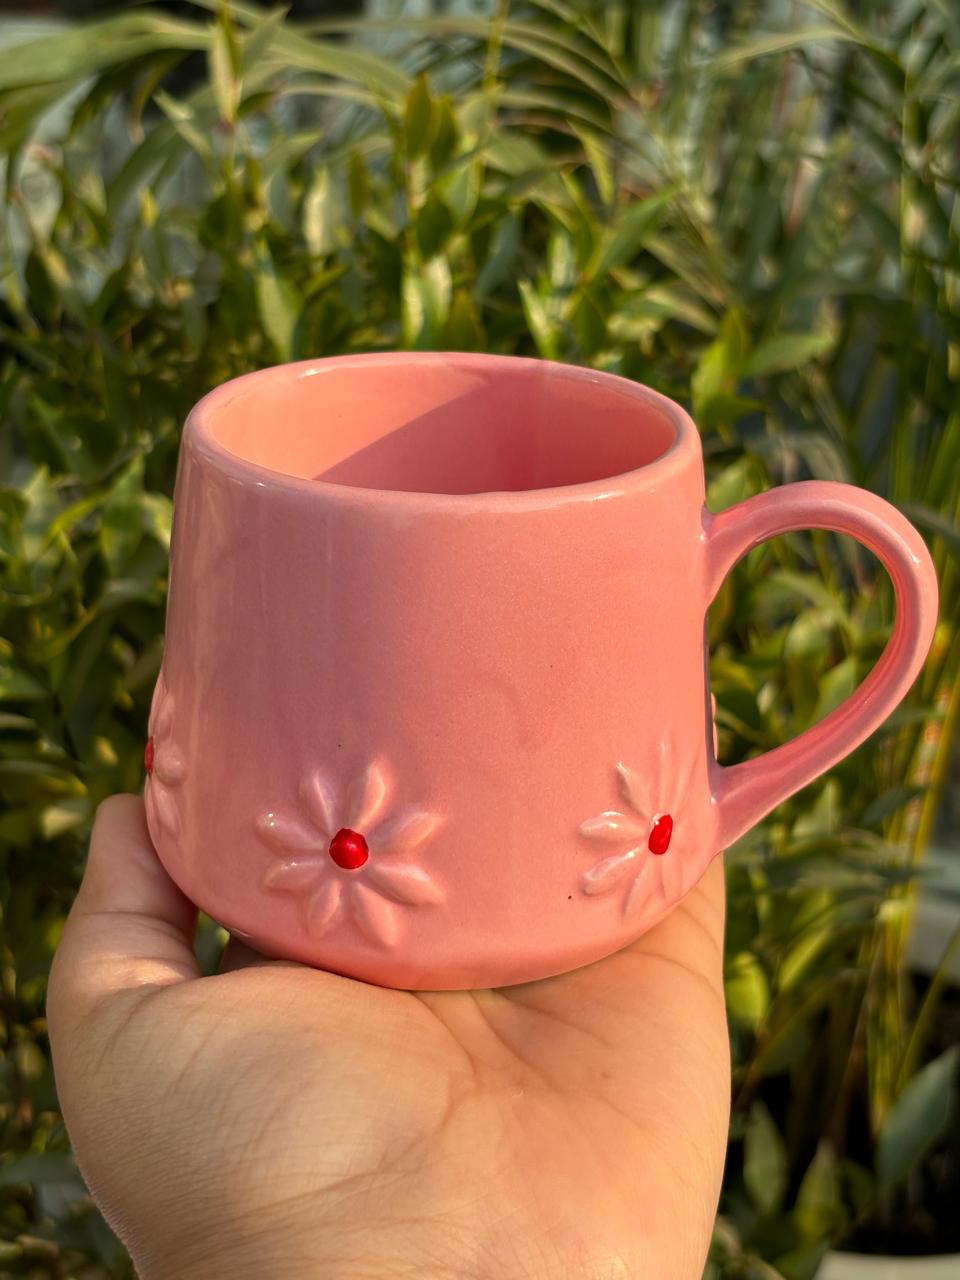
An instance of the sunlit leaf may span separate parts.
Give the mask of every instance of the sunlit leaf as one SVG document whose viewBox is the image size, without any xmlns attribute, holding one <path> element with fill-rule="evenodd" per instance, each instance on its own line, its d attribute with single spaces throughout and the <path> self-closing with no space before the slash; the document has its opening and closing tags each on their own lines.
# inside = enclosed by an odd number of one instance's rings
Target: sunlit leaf
<svg viewBox="0 0 960 1280">
<path fill-rule="evenodd" d="M 539 353 L 545 359 L 559 359 L 559 334 L 543 300 L 529 280 L 520 280 L 518 284 L 525 317 Z"/>
<path fill-rule="evenodd" d="M 753 1202 L 762 1213 L 772 1213 L 781 1207 L 787 1186 L 788 1166 L 784 1142 L 766 1106 L 758 1100 L 753 1104 L 748 1117 L 744 1140 L 744 1181 Z"/>
<path fill-rule="evenodd" d="M 713 61 L 714 70 L 723 71 L 737 68 L 742 64 L 756 59 L 797 49 L 803 50 L 819 42 L 828 41 L 846 42 L 856 40 L 853 35 L 839 27 L 823 25 L 797 29 L 792 31 L 759 34 L 717 56 Z"/>
<path fill-rule="evenodd" d="M 647 237 L 658 225 L 674 193 L 668 189 L 643 200 L 625 210 L 614 225 L 604 236 L 585 272 L 587 279 L 602 277 L 612 270 L 630 261 L 642 247 Z"/>
<path fill-rule="evenodd" d="M 796 334 L 780 333 L 759 344 L 747 357 L 742 366 L 744 376 L 763 376 L 798 368 L 830 350 L 834 343 L 834 338 L 828 334 Z"/>
<path fill-rule="evenodd" d="M 336 231 L 341 222 L 338 194 L 329 169 L 325 166 L 319 166 L 314 173 L 304 200 L 303 217 L 303 229 L 305 238 L 311 253 L 318 257 L 332 253 L 337 246 Z"/>
<path fill-rule="evenodd" d="M 845 1220 L 845 1214 L 840 1189 L 838 1166 L 835 1153 L 827 1141 L 822 1141 L 804 1175 L 797 1194 L 795 1213 L 798 1228 L 805 1237 L 814 1240 L 828 1239 L 838 1231 Z"/>
<path fill-rule="evenodd" d="M 241 88 L 239 54 L 227 13 L 223 10 L 214 28 L 209 53 L 211 81 L 221 120 L 231 123 L 235 120 L 240 100 Z"/>
<path fill-rule="evenodd" d="M 299 296 L 293 284 L 280 275 L 268 253 L 264 251 L 258 255 L 255 280 L 255 289 L 260 319 L 281 360 L 288 360 L 292 358 L 294 333 L 301 308 Z"/>
<path fill-rule="evenodd" d="M 732 1018 L 747 1028 L 755 1029 L 760 1026 L 767 1014 L 770 1004 L 770 990 L 767 976 L 757 957 L 747 951 L 729 959 L 725 980 L 725 987 L 728 1010 Z"/>
<path fill-rule="evenodd" d="M 406 144 L 408 155 L 413 158 L 424 153 L 430 144 L 433 120 L 433 104 L 426 76 L 420 75 L 408 95 L 404 108 L 404 120 Z"/>
</svg>

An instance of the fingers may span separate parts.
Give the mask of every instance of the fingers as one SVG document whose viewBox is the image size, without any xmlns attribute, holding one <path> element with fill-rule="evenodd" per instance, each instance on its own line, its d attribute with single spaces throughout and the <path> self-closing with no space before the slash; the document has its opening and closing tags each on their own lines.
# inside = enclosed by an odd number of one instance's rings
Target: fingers
<svg viewBox="0 0 960 1280">
<path fill-rule="evenodd" d="M 148 992 L 157 986 L 181 982 L 200 975 L 194 949 L 196 910 L 166 873 L 153 848 L 146 826 L 142 798 L 130 794 L 109 798 L 98 810 L 82 885 L 70 913 L 54 961 L 48 988 L 47 1011 L 53 1039 L 63 1024 L 77 1024 L 92 1008 L 124 992 Z"/>
<path fill-rule="evenodd" d="M 657 954 L 668 957 L 690 969 L 701 972 L 715 982 L 720 982 L 722 970 L 725 915 L 725 887 L 723 857 L 719 854 L 710 863 L 699 881 L 656 926 L 645 933 L 631 946 L 639 952 Z"/>
<path fill-rule="evenodd" d="M 717 952 L 722 952 L 726 911 L 724 857 L 722 853 L 713 858 L 700 880 L 688 893 L 680 905 L 710 940 Z"/>
<path fill-rule="evenodd" d="M 94 825 L 85 873 L 76 903 L 76 911 L 81 914 L 116 913 L 138 915 L 167 924 L 175 933 L 192 942 L 197 911 L 168 876 L 154 849 L 148 832 L 142 798 L 134 795 L 118 795 L 106 800 L 99 808 Z"/>
</svg>

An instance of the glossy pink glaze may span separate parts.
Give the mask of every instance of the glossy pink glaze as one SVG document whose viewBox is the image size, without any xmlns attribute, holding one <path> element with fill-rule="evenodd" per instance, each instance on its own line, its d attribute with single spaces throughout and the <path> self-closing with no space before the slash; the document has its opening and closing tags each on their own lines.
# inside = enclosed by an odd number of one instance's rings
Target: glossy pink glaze
<svg viewBox="0 0 960 1280">
<path fill-rule="evenodd" d="M 497 986 L 545 977 L 603 957 L 650 928 L 697 881 L 716 852 L 862 741 L 893 709 L 920 670 L 936 623 L 936 579 L 924 542 L 896 510 L 872 494 L 837 484 L 790 485 L 715 516 L 706 511 L 699 437 L 688 415 L 665 396 L 612 375 L 535 360 L 462 354 L 393 353 L 303 362 L 251 374 L 216 389 L 193 410 L 185 429 L 177 478 L 166 652 L 150 724 L 153 770 L 146 782 L 149 829 L 165 866 L 194 902 L 258 949 L 380 984 L 418 990 Z M 732 564 L 758 541 L 804 526 L 849 532 L 878 554 L 894 579 L 898 608 L 894 635 L 876 668 L 849 701 L 793 742 L 747 764 L 722 769 L 715 761 L 704 640 L 704 612 Z"/>
</svg>

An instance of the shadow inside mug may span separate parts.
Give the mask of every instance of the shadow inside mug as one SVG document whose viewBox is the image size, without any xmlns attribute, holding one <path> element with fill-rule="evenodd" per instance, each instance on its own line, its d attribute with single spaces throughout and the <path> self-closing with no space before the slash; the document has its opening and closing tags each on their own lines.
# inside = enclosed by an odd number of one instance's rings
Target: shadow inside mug
<svg viewBox="0 0 960 1280">
<path fill-rule="evenodd" d="M 317 473 L 313 478 L 356 487 L 450 494 L 535 490 L 584 483 L 628 472 L 658 457 L 673 440 L 672 430 L 665 440 L 664 423 L 657 414 L 646 415 L 643 403 L 625 401 L 619 413 L 599 415 L 595 404 L 570 387 L 563 397 L 543 391 L 536 393 L 487 382 L 421 414 Z"/>
<path fill-rule="evenodd" d="M 238 456 L 284 474 L 366 489 L 449 494 L 536 490 L 592 482 L 632 471 L 664 455 L 676 438 L 674 425 L 666 413 L 631 389 L 583 370 L 518 361 L 516 367 L 477 368 L 438 358 L 436 365 L 395 362 L 358 366 L 343 365 L 250 387 L 211 415 L 210 430 L 222 445 Z"/>
</svg>

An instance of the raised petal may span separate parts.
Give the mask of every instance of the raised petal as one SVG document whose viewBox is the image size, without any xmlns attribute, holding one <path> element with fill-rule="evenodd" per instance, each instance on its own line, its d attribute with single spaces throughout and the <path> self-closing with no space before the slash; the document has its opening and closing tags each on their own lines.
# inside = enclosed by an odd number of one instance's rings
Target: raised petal
<svg viewBox="0 0 960 1280">
<path fill-rule="evenodd" d="M 316 827 L 330 840 L 338 828 L 335 817 L 335 795 L 333 785 L 322 770 L 318 769 L 300 782 L 299 793 L 309 817 Z"/>
<path fill-rule="evenodd" d="M 685 876 L 685 869 L 682 857 L 682 849 L 674 842 L 670 850 L 658 859 L 661 882 L 665 899 L 670 902 L 675 902 L 682 896 L 683 892 Z"/>
<path fill-rule="evenodd" d="M 445 895 L 436 883 L 422 867 L 375 863 L 372 859 L 364 874 L 366 882 L 395 901 L 407 904 L 416 905 L 441 902 Z"/>
<path fill-rule="evenodd" d="M 311 897 L 307 912 L 308 928 L 312 935 L 319 935 L 326 931 L 333 922 L 339 911 L 342 893 L 341 884 L 338 878 L 332 878 L 325 881 Z"/>
<path fill-rule="evenodd" d="M 354 918 L 359 928 L 370 941 L 385 946 L 392 946 L 397 941 L 399 930 L 395 908 L 375 891 L 358 883 L 351 885 L 350 893 Z"/>
<path fill-rule="evenodd" d="M 152 729 L 156 721 L 160 705 L 163 700 L 166 696 L 166 685 L 165 678 L 162 666 L 155 682 L 151 697 L 150 711 L 148 717 L 149 724 Z"/>
<path fill-rule="evenodd" d="M 666 738 L 661 738 L 656 745 L 655 754 L 654 779 L 654 794 L 653 805 L 657 805 L 659 799 L 669 787 L 671 782 L 671 771 L 675 764 L 671 757 Z"/>
<path fill-rule="evenodd" d="M 258 816 L 255 821 L 255 827 L 259 835 L 270 844 L 281 851 L 307 851 L 318 853 L 323 843 L 314 832 L 282 818 L 272 812 L 267 812 Z"/>
<path fill-rule="evenodd" d="M 151 789 L 157 814 L 161 827 L 173 837 L 178 837 L 181 829 L 180 816 L 173 797 L 165 787 L 151 782 Z"/>
<path fill-rule="evenodd" d="M 616 766 L 619 779 L 619 788 L 622 796 L 641 819 L 646 820 L 647 815 L 645 789 L 638 773 L 624 762 L 620 761 Z"/>
<path fill-rule="evenodd" d="M 583 892 L 589 895 L 597 895 L 609 892 L 625 879 L 636 866 L 637 850 L 633 849 L 606 859 L 597 864 L 583 875 L 581 882 Z"/>
<path fill-rule="evenodd" d="M 676 816 L 683 813 L 689 804 L 689 796 L 693 778 L 699 759 L 698 753 L 688 750 L 679 766 L 675 764 L 676 772 L 675 777 L 667 779 L 663 792 L 668 799 L 670 806 L 670 812 Z"/>
<path fill-rule="evenodd" d="M 645 828 L 639 821 L 628 815 L 615 811 L 606 811 L 582 823 L 579 829 L 581 835 L 590 839 L 615 842 L 638 839 L 643 835 Z"/>
<path fill-rule="evenodd" d="M 655 882 L 654 875 L 653 858 L 651 854 L 644 862 L 640 868 L 625 898 L 623 915 L 625 920 L 637 917 L 642 911 L 645 904 L 649 902 L 650 894 Z"/>
<path fill-rule="evenodd" d="M 160 821 L 156 803 L 156 798 L 152 781 L 148 779 L 144 791 L 144 801 L 147 826 L 152 842 L 156 847 L 161 834 Z"/>
<path fill-rule="evenodd" d="M 381 824 L 367 836 L 369 848 L 373 852 L 388 853 L 408 853 L 414 851 L 432 835 L 442 821 L 438 815 L 419 810 L 411 810 Z"/>
<path fill-rule="evenodd" d="M 153 771 L 164 785 L 176 785 L 182 781 L 186 773 L 186 765 L 176 749 L 169 744 L 163 744 L 155 750 Z"/>
<path fill-rule="evenodd" d="M 290 859 L 273 863 L 264 874 L 263 883 L 266 887 L 288 892 L 298 892 L 316 884 L 318 877 L 326 868 L 327 863 L 319 858 L 306 858 L 304 859 Z"/>
<path fill-rule="evenodd" d="M 165 683 L 158 685 L 158 694 L 153 710 L 151 732 L 153 736 L 163 738 L 172 731 L 174 720 L 174 709 L 173 700 L 168 693 Z"/>
<path fill-rule="evenodd" d="M 361 833 L 374 824 L 381 814 L 387 796 L 387 782 L 383 768 L 377 760 L 372 760 L 351 788 L 347 809 L 346 826 Z"/>
</svg>

